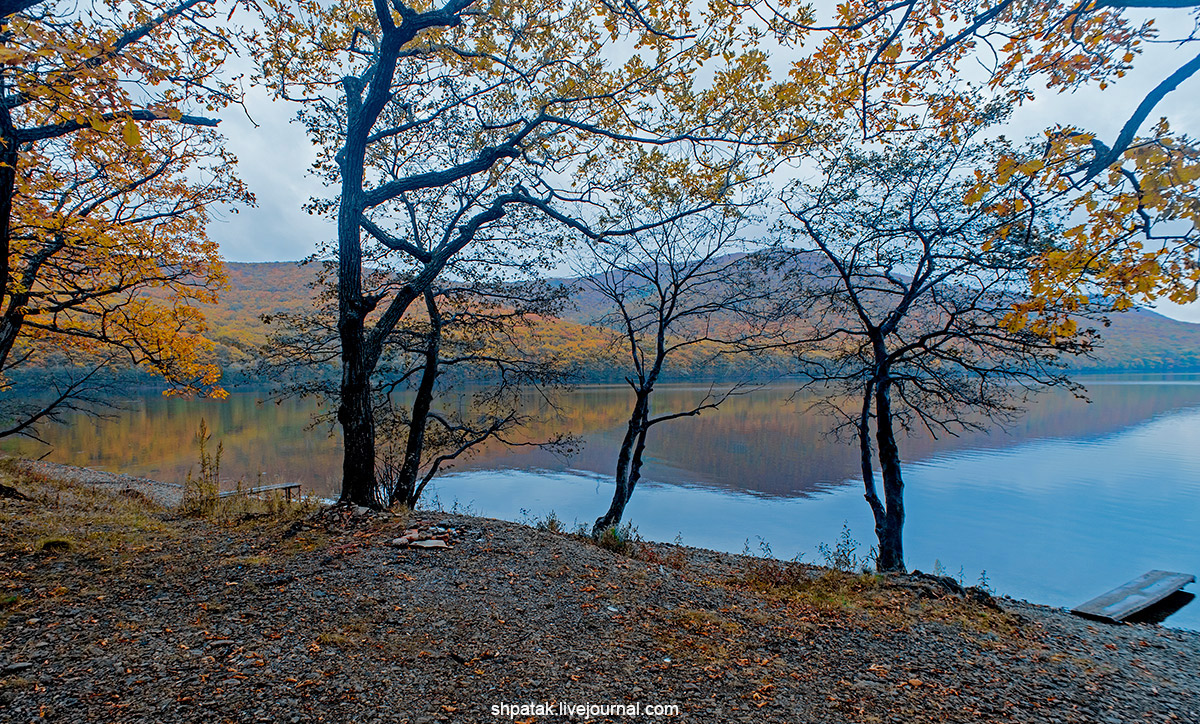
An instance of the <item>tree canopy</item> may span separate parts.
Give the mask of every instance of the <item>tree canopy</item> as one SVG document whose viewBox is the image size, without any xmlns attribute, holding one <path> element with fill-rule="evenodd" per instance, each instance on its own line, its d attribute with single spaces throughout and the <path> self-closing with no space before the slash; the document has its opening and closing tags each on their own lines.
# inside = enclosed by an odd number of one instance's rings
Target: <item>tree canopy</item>
<svg viewBox="0 0 1200 724">
<path fill-rule="evenodd" d="M 235 33 L 217 21 L 217 6 L 210 0 L 161 3 L 137 1 L 122 4 L 16 3 L 3 9 L 0 90 L 0 374 L 33 363 L 64 366 L 68 374 L 47 400 L 7 408 L 10 424 L 1 434 L 32 434 L 37 423 L 72 405 L 98 369 L 118 360 L 149 366 L 178 390 L 216 391 L 220 372 L 207 358 L 198 303 L 211 301 L 222 280 L 217 246 L 207 238 L 205 226 L 214 206 L 252 203 L 253 197 L 232 172 L 233 159 L 213 130 L 217 119 L 198 115 L 238 102 L 238 85 L 222 75 L 222 63 L 233 50 Z"/>
<path fill-rule="evenodd" d="M 1125 119 L 1115 137 L 1105 139 L 1077 122 L 1062 122 L 1047 129 L 1042 139 L 997 160 L 992 169 L 979 169 L 980 181 L 964 198 L 967 203 L 977 202 L 993 183 L 1006 184 L 1013 175 L 1028 179 L 1020 204 L 1069 205 L 1078 224 L 1064 229 L 1061 247 L 1047 252 L 1032 270 L 1033 298 L 1015 308 L 1013 313 L 1058 334 L 1067 330 L 1068 318 L 1047 313 L 1061 302 L 1081 308 L 1096 293 L 1117 299 L 1119 309 L 1165 296 L 1178 303 L 1194 302 L 1200 282 L 1200 242 L 1197 237 L 1197 179 L 1200 175 L 1195 141 L 1153 116 L 1161 101 L 1200 70 L 1200 55 L 1195 55 L 1200 4 L 1192 0 L 1116 0 L 1091 4 L 1053 0 L 899 0 L 893 3 L 849 2 L 839 5 L 835 19 L 827 25 L 805 24 L 797 31 L 825 33 L 823 73 L 829 78 L 845 118 L 852 119 L 863 139 L 879 139 L 900 129 L 939 128 L 952 137 L 987 113 L 988 104 L 1000 101 L 1013 108 L 1034 99 L 1039 86 L 1067 94 L 1089 84 L 1104 89 L 1121 81 L 1149 45 L 1170 46 L 1178 60 L 1164 76 L 1146 89 L 1136 107 L 1103 109 Z"/>
</svg>

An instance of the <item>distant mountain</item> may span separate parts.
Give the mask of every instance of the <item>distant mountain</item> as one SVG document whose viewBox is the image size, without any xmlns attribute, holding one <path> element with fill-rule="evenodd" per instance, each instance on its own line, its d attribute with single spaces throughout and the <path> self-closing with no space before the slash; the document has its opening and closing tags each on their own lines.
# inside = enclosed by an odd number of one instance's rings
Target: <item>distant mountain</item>
<svg viewBox="0 0 1200 724">
<path fill-rule="evenodd" d="M 1074 366 L 1081 369 L 1095 370 L 1162 371 L 1192 369 L 1200 369 L 1200 324 L 1177 321 L 1147 309 L 1136 309 L 1110 316 L 1111 326 L 1097 328 L 1104 342 L 1093 360 L 1079 360 Z"/>
<path fill-rule="evenodd" d="M 234 369 L 250 365 L 256 348 L 266 343 L 271 327 L 262 323 L 261 316 L 285 313 L 302 313 L 313 308 L 316 292 L 311 286 L 319 269 L 318 265 L 301 266 L 294 262 L 238 263 L 226 263 L 230 287 L 222 293 L 220 303 L 206 309 L 210 326 L 210 337 L 217 343 L 220 362 Z M 1075 360 L 1073 366 L 1079 370 L 1156 371 L 1200 369 L 1200 324 L 1176 321 L 1149 310 L 1136 310 L 1111 316 L 1111 326 L 1099 328 L 1104 344 L 1092 360 Z M 593 292 L 581 290 L 577 304 L 558 320 L 543 320 L 534 334 L 541 344 L 563 358 L 579 360 L 591 373 L 600 374 L 607 333 L 591 325 L 603 311 L 603 299 Z M 578 279 L 564 278 L 555 282 L 582 288 Z"/>
</svg>

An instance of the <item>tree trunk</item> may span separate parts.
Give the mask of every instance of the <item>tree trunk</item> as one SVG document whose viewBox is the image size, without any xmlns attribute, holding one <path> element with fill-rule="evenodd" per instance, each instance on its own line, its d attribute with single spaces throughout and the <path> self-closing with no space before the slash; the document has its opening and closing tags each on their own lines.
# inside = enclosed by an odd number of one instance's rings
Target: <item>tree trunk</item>
<svg viewBox="0 0 1200 724">
<path fill-rule="evenodd" d="M 864 486 L 864 497 L 872 511 L 877 539 L 882 541 L 886 534 L 886 511 L 878 496 L 874 479 L 872 453 L 870 438 L 870 431 L 871 403 L 874 387 L 874 383 L 868 383 L 864 389 L 863 404 L 858 425 L 858 436 L 860 447 L 860 463 Z"/>
<path fill-rule="evenodd" d="M 0 309 L 4 316 L 0 320 L 0 370 L 3 370 L 21 327 L 21 316 L 11 290 L 12 269 L 10 263 L 12 210 L 15 192 L 16 171 L 19 160 L 19 152 L 9 109 L 0 104 L 0 304 L 8 302 L 8 309 Z M 7 84 L 0 81 L 0 94 L 7 89 Z"/>
<path fill-rule="evenodd" d="M 878 535 L 879 546 L 877 570 L 889 572 L 902 572 L 906 570 L 903 558 L 902 531 L 904 521 L 903 486 L 898 448 L 895 439 L 890 403 L 890 382 L 885 376 L 877 382 L 875 396 L 876 418 L 876 437 L 884 489 L 885 523 L 883 531 Z"/>
<path fill-rule="evenodd" d="M 634 450 L 630 468 L 630 473 L 627 485 L 626 504 L 631 497 L 637 484 L 640 480 L 640 476 L 649 425 L 644 421 Z"/>
<path fill-rule="evenodd" d="M 592 534 L 595 539 L 601 537 L 606 530 L 619 524 L 636 482 L 631 475 L 640 475 L 640 460 L 645 441 L 646 421 L 648 417 L 650 390 L 639 388 L 634 391 L 636 395 L 635 404 L 619 452 L 615 480 L 615 489 L 609 510 L 594 522 Z"/>
<path fill-rule="evenodd" d="M 338 332 L 341 345 L 342 373 L 338 418 L 343 430 L 344 451 L 341 502 L 377 508 L 380 504 L 375 474 L 375 429 L 372 404 L 371 378 L 378 357 L 368 349 L 365 320 L 370 307 L 362 292 L 362 259 L 360 218 L 363 207 L 363 190 L 366 137 L 374 118 L 365 117 L 359 100 L 361 89 L 350 77 L 344 80 L 348 105 L 346 141 L 339 159 L 341 178 L 341 195 L 337 222 L 338 244 Z"/>
<path fill-rule="evenodd" d="M 356 346 L 361 347 L 361 338 L 355 346 L 343 336 L 343 374 L 338 419 L 343 429 L 344 446 L 343 469 L 343 482 L 340 502 L 370 507 L 378 507 L 379 503 L 375 475 L 375 428 L 371 403 L 371 393 L 370 372 Z"/>
<path fill-rule="evenodd" d="M 409 508 L 415 508 L 419 496 L 418 481 L 429 415 L 434 395 L 434 387 L 439 371 L 439 359 L 441 335 L 441 320 L 431 291 L 426 291 L 424 295 L 430 319 L 430 338 L 424 353 L 424 363 L 418 388 L 412 405 L 408 435 L 403 462 L 397 478 L 397 486 L 388 503 L 401 502 Z"/>
<path fill-rule="evenodd" d="M 350 231 L 339 227 L 339 237 L 353 235 L 350 239 L 342 238 L 339 262 L 339 314 L 338 327 L 342 355 L 342 373 L 338 418 L 343 430 L 344 449 L 342 490 L 340 502 L 377 508 L 380 504 L 375 475 L 375 428 L 372 404 L 371 376 L 377 359 L 368 348 L 364 326 L 365 306 L 361 293 L 361 251 L 359 247 L 357 213 L 354 218 L 344 225 L 353 227 Z"/>
</svg>

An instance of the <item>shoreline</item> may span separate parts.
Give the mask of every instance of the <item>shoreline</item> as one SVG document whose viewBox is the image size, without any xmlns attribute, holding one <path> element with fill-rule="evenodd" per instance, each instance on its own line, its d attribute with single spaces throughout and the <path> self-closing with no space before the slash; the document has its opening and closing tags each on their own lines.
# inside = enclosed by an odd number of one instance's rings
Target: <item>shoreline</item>
<svg viewBox="0 0 1200 724">
<path fill-rule="evenodd" d="M 100 489 L 123 490 L 135 490 L 167 508 L 177 507 L 183 500 L 183 485 L 125 474 L 94 470 L 89 468 L 41 460 L 31 460 L 0 455 L 0 461 L 11 460 L 19 469 L 64 481 Z"/>
<path fill-rule="evenodd" d="M 183 485 L 120 473 L 115 473 L 59 463 L 7 457 L 0 454 L 0 460 L 12 460 L 22 469 L 68 482 L 111 491 L 134 490 L 166 508 L 177 508 L 183 500 Z M 1096 626 L 1148 625 L 1195 635 L 1200 647 L 1200 631 L 1170 626 L 1169 620 L 1159 623 L 1131 623 L 1113 624 L 1101 621 L 1093 621 L 1071 614 L 1069 609 L 1011 596 L 1000 591 L 990 591 L 991 596 L 1005 604 L 1053 612 Z M 676 547 L 717 556 L 729 556 L 758 561 L 765 559 L 761 556 L 741 554 L 687 545 L 680 546 L 664 541 L 643 540 L 639 542 L 652 546 Z M 442 509 L 419 509 L 413 514 L 427 516 L 461 515 L 465 517 L 499 521 L 536 530 L 533 521 L 517 521 L 470 514 L 450 513 Z M 337 503 L 329 498 L 317 497 L 319 504 L 329 509 Z M 914 568 L 908 575 L 935 577 Z M 947 576 L 946 578 L 967 589 L 977 589 Z M 767 558 L 781 565 L 789 563 L 785 559 Z M 807 567 L 830 570 L 825 566 L 805 563 Z M 1200 601 L 1193 601 L 1190 605 L 1200 606 Z"/>
<path fill-rule="evenodd" d="M 1146 625 L 1101 626 L 1037 604 L 1000 599 L 1000 611 L 978 595 L 957 596 L 934 579 L 865 576 L 668 544 L 642 544 L 618 553 L 566 535 L 494 519 L 430 512 L 360 515 L 343 508 L 289 507 L 245 500 L 213 517 L 189 517 L 111 485 L 92 487 L 17 471 L 0 474 L 34 501 L 0 500 L 0 703 L 16 721 L 107 722 L 346 722 L 413 724 L 530 721 L 491 714 L 499 705 L 554 701 L 588 705 L 675 705 L 679 713 L 655 720 L 677 722 L 1056 722 L 1200 721 L 1200 634 Z M 396 544 L 412 528 L 439 532 L 450 548 L 430 551 Z M 591 721 L 636 722 L 614 709 Z M 570 719 L 534 715 L 535 724 Z"/>
</svg>

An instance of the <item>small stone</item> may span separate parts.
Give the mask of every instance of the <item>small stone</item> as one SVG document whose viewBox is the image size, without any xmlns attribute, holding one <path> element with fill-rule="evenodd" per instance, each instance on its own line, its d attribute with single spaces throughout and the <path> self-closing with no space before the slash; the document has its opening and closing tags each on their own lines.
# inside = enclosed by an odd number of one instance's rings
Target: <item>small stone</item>
<svg viewBox="0 0 1200 724">
<path fill-rule="evenodd" d="M 401 547 L 409 545 L 409 543 L 412 541 L 406 536 L 396 538 L 391 541 L 391 546 Z"/>
<path fill-rule="evenodd" d="M 36 625 L 43 619 L 39 618 L 34 618 L 29 618 L 26 622 L 26 624 L 31 626 Z"/>
<path fill-rule="evenodd" d="M 211 649 L 221 647 L 231 646 L 235 644 L 234 640 L 222 639 L 217 640 L 212 640 L 207 643 L 207 648 Z"/>
<path fill-rule="evenodd" d="M 413 547 L 428 548 L 450 548 L 445 541 L 435 539 L 433 540 L 423 540 L 415 541 L 411 544 Z"/>
<path fill-rule="evenodd" d="M 4 666 L 0 673 L 7 675 L 12 674 L 20 673 L 33 667 L 34 664 L 29 662 L 14 662 Z"/>
</svg>

